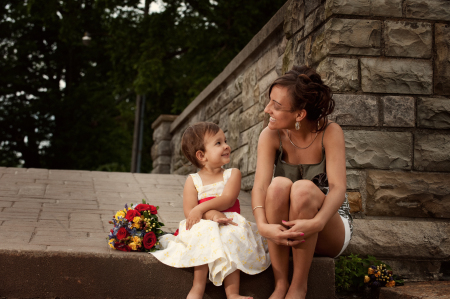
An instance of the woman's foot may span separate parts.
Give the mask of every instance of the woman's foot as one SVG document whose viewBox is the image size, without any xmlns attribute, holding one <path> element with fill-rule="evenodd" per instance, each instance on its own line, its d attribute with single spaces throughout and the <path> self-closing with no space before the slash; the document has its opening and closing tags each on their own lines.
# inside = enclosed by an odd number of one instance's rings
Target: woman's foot
<svg viewBox="0 0 450 299">
<path fill-rule="evenodd" d="M 227 295 L 227 299 L 253 299 L 253 297 L 242 296 L 238 294 L 229 294 L 231 295 Z"/>
<path fill-rule="evenodd" d="M 284 299 L 289 289 L 289 284 L 287 283 L 280 283 L 275 286 L 275 289 L 271 296 L 270 295 L 269 299 Z"/>
<path fill-rule="evenodd" d="M 288 299 L 304 299 L 306 296 L 306 292 L 307 294 L 306 288 L 295 288 L 295 289 L 291 286 L 288 291 L 285 298 Z"/>
<path fill-rule="evenodd" d="M 204 294 L 205 288 L 201 286 L 195 285 L 194 284 L 186 298 L 187 299 L 202 299 Z"/>
</svg>

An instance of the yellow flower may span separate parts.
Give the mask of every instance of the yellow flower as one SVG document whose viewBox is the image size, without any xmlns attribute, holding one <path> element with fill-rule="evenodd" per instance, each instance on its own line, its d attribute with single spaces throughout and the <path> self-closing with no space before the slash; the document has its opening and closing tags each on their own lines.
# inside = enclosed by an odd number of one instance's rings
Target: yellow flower
<svg viewBox="0 0 450 299">
<path fill-rule="evenodd" d="M 395 285 L 395 281 L 393 280 L 391 281 L 389 281 L 386 285 L 386 287 L 394 287 Z"/>
<path fill-rule="evenodd" d="M 108 243 L 111 248 L 115 249 L 113 244 L 114 240 L 115 239 L 110 239 Z"/>
<path fill-rule="evenodd" d="M 126 214 L 124 211 L 118 211 L 115 216 L 115 218 L 117 221 L 119 217 L 125 218 Z"/>
<path fill-rule="evenodd" d="M 374 277 L 379 277 L 380 276 L 380 272 L 378 272 L 374 274 L 376 276 Z"/>
<path fill-rule="evenodd" d="M 130 243 L 127 245 L 130 246 L 132 250 L 137 250 L 137 244 L 134 242 Z"/>
<path fill-rule="evenodd" d="M 133 222 L 132 226 L 136 228 L 140 228 L 140 224 L 141 218 L 138 216 L 133 218 Z"/>
<path fill-rule="evenodd" d="M 369 275 L 374 274 L 374 269 L 370 268 L 369 267 L 368 272 Z"/>
<path fill-rule="evenodd" d="M 364 279 L 364 283 L 368 283 L 370 280 L 371 279 L 367 276 L 365 276 Z"/>
<path fill-rule="evenodd" d="M 134 243 L 139 244 L 141 243 L 141 239 L 139 237 L 135 236 L 130 239 L 134 242 Z"/>
</svg>

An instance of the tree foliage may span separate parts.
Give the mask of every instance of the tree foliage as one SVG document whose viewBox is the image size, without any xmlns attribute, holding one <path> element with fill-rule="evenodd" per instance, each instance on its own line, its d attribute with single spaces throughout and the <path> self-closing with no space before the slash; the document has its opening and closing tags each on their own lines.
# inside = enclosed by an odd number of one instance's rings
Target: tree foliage
<svg viewBox="0 0 450 299">
<path fill-rule="evenodd" d="M 228 0 L 162 0 L 163 11 L 149 13 L 149 0 L 142 6 L 139 0 L 3 0 L 0 9 L 0 115 L 0 165 L 68 169 L 87 169 L 129 170 L 134 123 L 134 107 L 137 94 L 145 94 L 147 99 L 142 171 L 151 171 L 150 147 L 152 142 L 150 124 L 162 113 L 180 113 L 223 69 L 284 3 L 284 0 L 250 0 L 246 1 Z M 81 38 L 86 31 L 91 34 L 92 40 L 89 46 L 83 45 Z"/>
</svg>

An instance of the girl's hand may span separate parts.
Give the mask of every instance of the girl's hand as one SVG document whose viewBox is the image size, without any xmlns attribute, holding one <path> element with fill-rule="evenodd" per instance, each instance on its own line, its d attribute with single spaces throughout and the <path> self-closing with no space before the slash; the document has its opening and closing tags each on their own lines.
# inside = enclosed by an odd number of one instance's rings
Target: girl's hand
<svg viewBox="0 0 450 299">
<path fill-rule="evenodd" d="M 215 215 L 211 220 L 220 224 L 225 225 L 232 224 L 230 225 L 238 226 L 238 224 L 232 221 L 233 219 L 234 218 L 220 217 L 219 215 Z"/>
<path fill-rule="evenodd" d="M 186 219 L 186 230 L 190 230 L 193 226 L 194 225 L 199 222 L 202 218 L 203 214 L 198 207 L 199 206 L 196 206 L 190 211 L 188 216 Z"/>
<path fill-rule="evenodd" d="M 283 225 L 287 226 L 289 232 L 300 232 L 304 234 L 303 238 L 306 238 L 313 234 L 322 231 L 313 219 L 296 219 L 298 220 L 286 221 L 282 221 Z"/>
<path fill-rule="evenodd" d="M 262 236 L 268 239 L 274 243 L 278 245 L 290 246 L 294 246 L 304 242 L 304 233 L 295 231 L 288 230 L 287 228 L 280 224 L 265 224 L 260 228 L 260 232 Z"/>
</svg>

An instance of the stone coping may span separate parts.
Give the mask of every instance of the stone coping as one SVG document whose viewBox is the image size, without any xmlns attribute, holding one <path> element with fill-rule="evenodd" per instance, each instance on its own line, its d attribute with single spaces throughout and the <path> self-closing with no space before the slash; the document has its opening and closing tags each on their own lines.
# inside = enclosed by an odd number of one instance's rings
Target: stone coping
<svg viewBox="0 0 450 299">
<path fill-rule="evenodd" d="M 154 129 L 159 126 L 162 122 L 172 122 L 179 116 L 177 115 L 172 115 L 162 114 L 152 123 L 151 128 Z"/>
<path fill-rule="evenodd" d="M 252 39 L 245 47 L 224 69 L 183 111 L 172 124 L 170 130 L 172 134 L 183 121 L 204 101 L 223 84 L 230 78 L 232 78 L 234 72 L 244 66 L 244 62 L 250 58 L 259 50 L 261 45 L 269 39 L 272 35 L 275 32 L 283 26 L 284 18 L 286 14 L 290 1 L 287 1 L 284 5 L 270 20 Z"/>
</svg>

